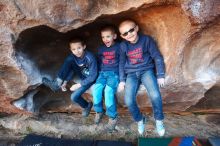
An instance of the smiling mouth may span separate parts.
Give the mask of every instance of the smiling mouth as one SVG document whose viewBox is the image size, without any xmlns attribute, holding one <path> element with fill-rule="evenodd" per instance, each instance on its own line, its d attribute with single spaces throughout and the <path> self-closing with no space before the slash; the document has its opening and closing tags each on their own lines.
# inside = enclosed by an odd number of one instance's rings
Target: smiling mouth
<svg viewBox="0 0 220 146">
<path fill-rule="evenodd" d="M 108 46 L 110 45 L 110 42 L 105 42 L 105 45 Z"/>
<path fill-rule="evenodd" d="M 133 38 L 133 36 L 132 36 L 128 38 L 129 40 Z"/>
</svg>

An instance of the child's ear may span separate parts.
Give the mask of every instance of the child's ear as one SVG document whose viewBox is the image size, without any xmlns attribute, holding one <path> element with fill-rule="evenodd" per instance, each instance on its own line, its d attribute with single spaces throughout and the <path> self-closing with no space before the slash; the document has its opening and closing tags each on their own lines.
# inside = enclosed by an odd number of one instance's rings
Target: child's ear
<svg viewBox="0 0 220 146">
<path fill-rule="evenodd" d="M 120 37 L 121 35 L 121 38 L 125 39 L 125 38 L 121 33 Z"/>
<path fill-rule="evenodd" d="M 117 34 L 114 34 L 114 38 L 113 36 L 114 40 L 117 39 Z"/>
<path fill-rule="evenodd" d="M 87 48 L 86 47 L 86 45 L 83 45 L 83 49 Z"/>
<path fill-rule="evenodd" d="M 137 24 L 136 27 L 137 33 L 139 30 L 139 28 Z"/>
</svg>

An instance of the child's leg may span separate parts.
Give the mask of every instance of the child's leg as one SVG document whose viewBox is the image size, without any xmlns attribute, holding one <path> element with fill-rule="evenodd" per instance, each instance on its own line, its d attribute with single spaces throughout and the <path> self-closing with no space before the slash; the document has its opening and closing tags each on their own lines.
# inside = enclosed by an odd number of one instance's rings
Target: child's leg
<svg viewBox="0 0 220 146">
<path fill-rule="evenodd" d="M 113 131 L 115 128 L 117 123 L 118 117 L 117 109 L 117 105 L 115 97 L 115 92 L 117 91 L 117 87 L 119 82 L 119 78 L 118 75 L 113 72 L 107 72 L 107 83 L 104 91 L 105 95 L 106 114 L 107 116 L 108 114 L 109 119 L 107 127 L 109 132 L 113 132 Z"/>
<path fill-rule="evenodd" d="M 133 118 L 136 122 L 140 121 L 144 118 L 143 117 L 140 111 L 136 101 L 136 97 L 137 93 L 140 83 L 140 82 L 136 74 L 137 73 L 131 73 L 133 74 L 128 74 L 127 76 L 125 88 L 125 98 L 124 96 L 125 104 L 127 105 L 130 112 Z"/>
<path fill-rule="evenodd" d="M 57 85 L 60 87 L 62 85 L 63 81 L 62 79 L 58 77 L 59 78 L 56 78 Z"/>
<path fill-rule="evenodd" d="M 107 81 L 106 86 L 104 91 L 105 97 L 106 113 L 109 117 L 113 119 L 117 117 L 118 113 L 117 112 L 117 106 L 115 96 L 115 92 L 117 91 L 117 87 L 119 82 L 119 78 L 118 75 L 113 72 L 109 72 L 109 74 L 107 74 Z"/>
<path fill-rule="evenodd" d="M 75 65 L 73 57 L 71 55 L 67 57 L 59 70 L 57 75 L 58 77 L 59 78 L 63 80 L 67 80 L 68 81 L 72 79 L 74 72 L 75 69 L 76 71 L 77 66 Z"/>
<path fill-rule="evenodd" d="M 139 134 L 143 134 L 145 130 L 145 118 L 140 111 L 140 110 L 137 104 L 136 99 L 138 89 L 140 85 L 140 72 L 137 72 L 129 74 L 127 76 L 125 88 L 125 102 L 128 107 L 129 110 L 134 120 L 137 122 L 138 126 L 138 130 Z"/>
<path fill-rule="evenodd" d="M 90 83 L 89 85 L 83 86 L 78 89 L 71 94 L 71 98 L 72 102 L 76 102 L 77 103 L 83 108 L 87 108 L 88 106 L 88 102 L 84 99 L 83 98 L 81 95 L 92 85 Z"/>
<path fill-rule="evenodd" d="M 45 77 L 42 78 L 42 83 L 46 86 L 50 88 L 51 90 L 55 92 L 59 90 L 61 85 L 63 81 L 62 79 L 58 78 L 54 79 L 56 80 L 51 80 Z"/>
<path fill-rule="evenodd" d="M 163 110 L 162 105 L 162 100 L 158 84 L 157 85 L 157 80 L 154 74 L 154 71 L 153 70 L 149 70 L 147 71 L 141 76 L 141 80 L 144 85 L 146 88 L 151 101 L 154 113 L 154 118 L 157 120 L 163 120 L 164 118 Z"/>
<path fill-rule="evenodd" d="M 99 113 L 103 112 L 103 106 L 102 102 L 103 100 L 102 93 L 106 83 L 106 78 L 104 77 L 102 72 L 100 72 L 95 84 L 93 90 L 93 100 L 94 108 L 95 112 Z"/>
<path fill-rule="evenodd" d="M 156 121 L 156 130 L 159 135 L 160 136 L 164 136 L 165 132 L 165 130 L 163 122 L 164 117 L 162 104 L 162 100 L 159 88 L 156 77 L 155 78 L 154 71 L 152 70 L 148 70 L 142 75 L 142 79 L 141 77 L 143 83 L 146 88 L 151 101 L 154 113 L 154 117 Z"/>
<path fill-rule="evenodd" d="M 66 71 L 67 75 L 68 76 L 64 76 L 64 74 L 58 74 L 58 77 L 56 79 L 52 80 L 49 79 L 45 77 L 42 79 L 42 83 L 46 86 L 48 87 L 55 92 L 56 91 L 57 91 L 61 88 L 63 83 L 64 83 L 65 86 L 67 82 L 67 81 L 71 80 L 73 76 L 74 72 L 73 70 L 69 70 L 67 73 Z M 62 89 L 63 91 L 63 88 Z"/>
<path fill-rule="evenodd" d="M 57 91 L 59 90 L 61 86 L 64 81 L 68 81 L 72 79 L 74 72 L 75 69 L 76 71 L 76 65 L 73 65 L 76 63 L 73 63 L 73 59 L 70 54 L 70 56 L 67 57 L 63 64 L 58 72 L 57 77 L 56 79 L 52 80 L 49 79 L 44 77 L 42 80 L 43 84 L 47 86 L 53 90 L 53 91 Z"/>
</svg>

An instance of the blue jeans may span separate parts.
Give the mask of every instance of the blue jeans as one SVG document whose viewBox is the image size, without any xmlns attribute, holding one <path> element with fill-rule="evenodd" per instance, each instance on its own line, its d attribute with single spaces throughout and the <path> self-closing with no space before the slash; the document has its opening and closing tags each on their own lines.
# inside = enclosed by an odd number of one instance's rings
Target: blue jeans
<svg viewBox="0 0 220 146">
<path fill-rule="evenodd" d="M 151 101 L 154 114 L 154 118 L 157 120 L 163 120 L 164 118 L 162 106 L 162 100 L 157 81 L 157 78 L 156 78 L 153 70 L 151 68 L 151 70 L 135 72 L 133 73 L 129 73 L 127 76 L 125 88 L 125 95 L 124 100 L 125 98 L 125 104 L 127 105 L 130 112 L 132 116 L 135 121 L 139 121 L 142 120 L 143 116 L 139 109 L 138 105 L 137 107 L 136 97 L 138 89 L 140 85 L 142 82 L 146 89 Z"/>
<path fill-rule="evenodd" d="M 105 104 L 106 108 L 106 115 L 107 115 L 112 118 L 114 118 L 118 115 L 117 110 L 117 108 L 115 96 L 115 92 L 117 91 L 117 87 L 119 82 L 119 79 L 118 74 L 117 74 L 112 71 L 102 71 L 104 72 L 100 72 L 93 89 L 93 96 L 94 110 L 97 112 L 103 112 L 103 101 L 102 94 L 104 89 Z"/>
<path fill-rule="evenodd" d="M 88 85 L 80 87 L 80 88 L 75 91 L 71 94 L 71 98 L 72 102 L 74 102 L 78 104 L 83 108 L 87 108 L 88 107 L 88 103 L 81 95 L 88 89 L 89 89 L 92 84 L 88 84 Z"/>
</svg>

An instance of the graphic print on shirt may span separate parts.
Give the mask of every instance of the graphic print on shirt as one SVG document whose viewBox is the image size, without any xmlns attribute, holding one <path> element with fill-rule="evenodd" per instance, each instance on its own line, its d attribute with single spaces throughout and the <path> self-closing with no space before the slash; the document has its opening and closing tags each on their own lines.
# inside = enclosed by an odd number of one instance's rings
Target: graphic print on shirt
<svg viewBox="0 0 220 146">
<path fill-rule="evenodd" d="M 115 62 L 115 51 L 111 51 L 107 52 L 103 52 L 102 56 L 103 55 L 102 63 L 106 65 L 114 64 Z"/>
<path fill-rule="evenodd" d="M 131 64 L 138 64 L 143 62 L 144 61 L 143 57 L 143 53 L 142 48 L 137 48 L 131 51 L 128 51 L 128 55 L 129 61 Z"/>
<path fill-rule="evenodd" d="M 79 65 L 82 75 L 87 76 L 89 75 L 89 68 L 87 64 L 79 64 Z"/>
</svg>

